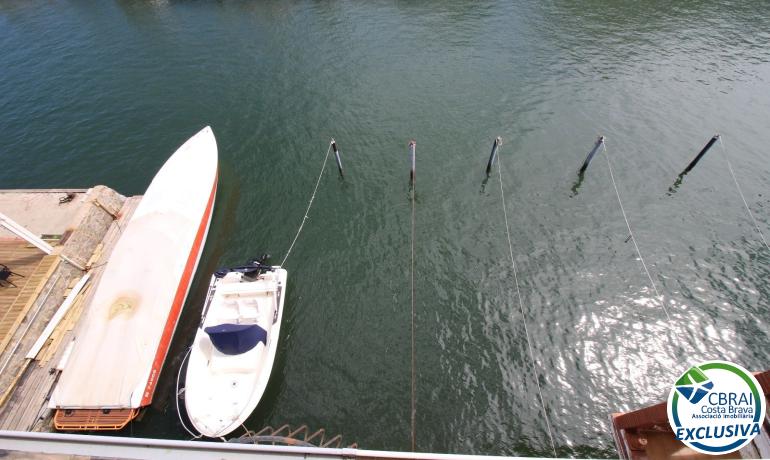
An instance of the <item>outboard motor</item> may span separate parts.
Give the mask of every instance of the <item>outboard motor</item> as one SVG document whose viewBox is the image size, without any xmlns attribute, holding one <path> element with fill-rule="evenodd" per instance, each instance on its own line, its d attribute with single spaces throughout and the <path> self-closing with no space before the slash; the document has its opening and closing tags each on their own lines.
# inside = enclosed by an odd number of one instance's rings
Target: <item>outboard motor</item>
<svg viewBox="0 0 770 460">
<path fill-rule="evenodd" d="M 215 277 L 222 278 L 230 272 L 238 272 L 243 274 L 243 277 L 249 280 L 254 280 L 261 274 L 267 271 L 272 271 L 273 267 L 265 262 L 271 258 L 269 254 L 264 254 L 258 258 L 251 260 L 248 265 L 232 267 L 223 267 L 218 269 L 214 274 Z"/>
</svg>

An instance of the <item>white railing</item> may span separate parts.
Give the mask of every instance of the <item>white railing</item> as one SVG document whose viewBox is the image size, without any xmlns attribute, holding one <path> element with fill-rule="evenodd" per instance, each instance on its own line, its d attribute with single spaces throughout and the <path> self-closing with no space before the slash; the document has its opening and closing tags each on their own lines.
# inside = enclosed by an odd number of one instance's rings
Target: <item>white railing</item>
<svg viewBox="0 0 770 460">
<path fill-rule="evenodd" d="M 391 459 L 444 460 L 497 459 L 514 459 L 522 457 L 509 457 L 447 454 L 377 451 L 348 448 L 329 448 L 259 445 L 234 443 L 115 437 L 51 433 L 0 431 L 0 444 L 5 451 L 66 455 L 87 455 L 101 457 L 171 459 L 183 458 L 187 460 L 221 458 L 236 459 L 283 458 L 350 459 L 354 458 L 367 459 L 383 458 Z"/>
</svg>

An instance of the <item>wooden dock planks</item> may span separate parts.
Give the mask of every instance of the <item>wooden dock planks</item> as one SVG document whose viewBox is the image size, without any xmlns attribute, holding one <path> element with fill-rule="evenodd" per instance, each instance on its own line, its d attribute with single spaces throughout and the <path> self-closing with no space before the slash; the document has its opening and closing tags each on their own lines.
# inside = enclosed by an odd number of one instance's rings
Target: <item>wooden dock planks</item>
<svg viewBox="0 0 770 460">
<path fill-rule="evenodd" d="M 19 240 L 5 240 L 0 242 L 0 262 L 8 266 L 11 270 L 25 277 L 11 276 L 10 280 L 18 287 L 15 288 L 5 284 L 0 289 L 0 347 L 0 354 L 4 351 L 10 340 L 36 300 L 46 282 L 54 271 L 59 261 L 58 255 L 46 255 L 38 249 L 33 247 L 30 248 L 26 242 Z"/>
</svg>

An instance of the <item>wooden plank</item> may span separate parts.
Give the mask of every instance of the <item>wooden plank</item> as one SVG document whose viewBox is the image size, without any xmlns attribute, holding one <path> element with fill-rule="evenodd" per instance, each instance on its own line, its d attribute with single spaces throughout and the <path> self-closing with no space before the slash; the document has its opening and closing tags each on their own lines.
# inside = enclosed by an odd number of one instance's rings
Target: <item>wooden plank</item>
<svg viewBox="0 0 770 460">
<path fill-rule="evenodd" d="M 28 363 L 25 362 L 20 368 L 14 378 L 9 385 L 5 392 L 0 397 L 0 408 L 5 404 L 6 400 L 12 393 L 25 371 L 27 367 Z"/>
<path fill-rule="evenodd" d="M 79 319 L 83 309 L 83 300 L 90 289 L 91 283 L 86 288 L 77 295 L 75 300 L 69 311 L 65 315 L 53 331 L 44 346 L 38 354 L 38 365 L 41 367 L 46 366 L 59 348 L 61 342 L 65 339 L 65 335 L 72 330 Z"/>
<path fill-rule="evenodd" d="M 4 351 L 19 326 L 24 319 L 48 280 L 49 280 L 59 261 L 58 256 L 53 255 L 42 257 L 37 266 L 29 277 L 23 288 L 19 292 L 15 299 L 5 310 L 0 313 L 0 354 Z"/>
</svg>

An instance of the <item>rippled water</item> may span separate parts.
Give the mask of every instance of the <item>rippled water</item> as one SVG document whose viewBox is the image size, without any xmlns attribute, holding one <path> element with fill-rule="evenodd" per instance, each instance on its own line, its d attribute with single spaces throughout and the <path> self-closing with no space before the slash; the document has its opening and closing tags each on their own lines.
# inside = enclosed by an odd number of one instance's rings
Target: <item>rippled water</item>
<svg viewBox="0 0 770 460">
<path fill-rule="evenodd" d="M 608 413 L 662 401 L 676 376 L 700 359 L 728 359 L 754 370 L 769 368 L 770 251 L 762 245 L 725 166 L 727 154 L 761 229 L 769 237 L 770 10 L 761 2 L 462 1 L 426 2 L 177 2 L 125 0 L 99 3 L 7 1 L 0 4 L 0 188 L 85 187 L 104 182 L 125 194 L 141 194 L 168 154 L 203 125 L 212 125 L 220 147 L 220 194 L 204 257 L 152 409 L 125 434 L 183 438 L 173 407 L 174 378 L 184 349 L 191 342 L 208 274 L 216 266 L 239 263 L 266 250 L 282 257 L 299 223 L 331 136 L 338 140 L 346 169 L 344 182 L 327 169 L 308 223 L 287 264 L 290 278 L 280 349 L 267 395 L 247 424 L 250 428 L 287 423 L 322 427 L 368 449 L 409 449 L 410 417 L 410 215 L 406 142 L 417 140 L 416 286 L 417 446 L 420 451 L 490 454 L 551 455 L 550 445 L 535 382 L 539 378 L 560 456 L 613 456 Z M 603 154 L 596 158 L 574 197 L 575 171 L 599 134 L 607 135 L 607 150 L 628 217 L 671 320 L 657 301 L 628 236 Z M 502 176 L 524 313 L 520 312 L 510 263 L 497 173 L 484 185 L 483 171 L 493 137 L 502 136 Z M 670 197 L 666 192 L 678 173 L 715 131 L 723 135 L 725 151 L 718 144 Z M 530 367 L 523 320 L 529 328 L 537 372 Z"/>
</svg>

